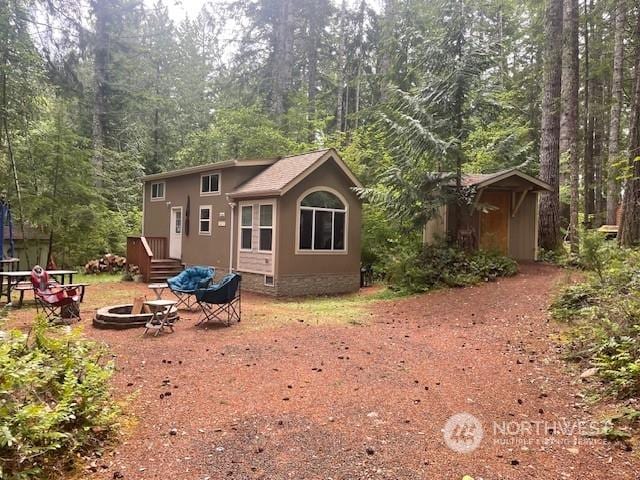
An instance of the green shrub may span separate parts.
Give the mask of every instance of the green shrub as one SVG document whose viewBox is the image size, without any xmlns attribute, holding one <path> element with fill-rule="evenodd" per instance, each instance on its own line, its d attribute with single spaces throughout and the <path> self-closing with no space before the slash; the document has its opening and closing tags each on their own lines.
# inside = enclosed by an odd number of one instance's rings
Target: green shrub
<svg viewBox="0 0 640 480">
<path fill-rule="evenodd" d="M 116 429 L 119 410 L 114 404 L 109 391 L 108 382 L 112 374 L 112 365 L 104 361 L 107 351 L 96 343 L 83 339 L 77 331 L 72 331 L 67 327 L 51 327 L 39 316 L 29 336 L 18 331 L 4 332 L 0 342 L 0 459 L 0 478 L 10 480 L 41 478 L 52 478 L 71 466 L 76 455 L 99 447 Z"/>
<path fill-rule="evenodd" d="M 387 271 L 387 279 L 392 288 L 409 293 L 422 292 L 443 286 L 454 287 L 460 287 L 470 285 L 484 281 L 492 281 L 498 277 L 514 275 L 517 271 L 517 263 L 511 259 L 495 253 L 481 252 L 466 253 L 456 248 L 445 245 L 430 245 L 426 246 L 416 246 L 399 251 L 395 256 L 390 259 Z"/>
<path fill-rule="evenodd" d="M 598 375 L 605 383 L 607 392 L 619 397 L 628 397 L 640 394 L 640 251 L 620 248 L 613 243 L 605 241 L 600 235 L 592 234 L 584 236 L 579 263 L 585 270 L 585 279 L 581 283 L 565 287 L 550 307 L 554 318 L 574 322 L 569 348 L 571 357 L 589 366 L 598 368 Z"/>
</svg>

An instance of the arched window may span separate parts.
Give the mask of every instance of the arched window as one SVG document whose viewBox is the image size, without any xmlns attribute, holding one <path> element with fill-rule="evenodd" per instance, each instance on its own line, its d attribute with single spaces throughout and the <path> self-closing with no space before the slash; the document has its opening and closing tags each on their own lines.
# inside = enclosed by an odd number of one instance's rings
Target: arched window
<svg viewBox="0 0 640 480">
<path fill-rule="evenodd" d="M 346 239 L 346 221 L 347 209 L 345 203 L 335 194 L 326 190 L 317 190 L 306 195 L 299 201 L 299 230 L 298 249 L 302 251 L 345 251 Z"/>
</svg>

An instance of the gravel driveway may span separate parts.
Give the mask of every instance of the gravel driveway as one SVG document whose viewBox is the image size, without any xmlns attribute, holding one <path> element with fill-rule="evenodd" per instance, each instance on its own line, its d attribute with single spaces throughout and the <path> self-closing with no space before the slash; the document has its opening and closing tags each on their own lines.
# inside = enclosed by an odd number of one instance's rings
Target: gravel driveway
<svg viewBox="0 0 640 480">
<path fill-rule="evenodd" d="M 549 321 L 546 310 L 556 284 L 566 278 L 561 270 L 548 266 L 528 265 L 515 277 L 471 288 L 446 290 L 404 299 L 369 303 L 361 321 L 350 325 L 318 325 L 301 320 L 260 329 L 260 316 L 250 315 L 252 309 L 271 301 L 250 296 L 245 303 L 246 321 L 228 328 L 196 329 L 194 318 L 183 318 L 174 334 L 142 339 L 139 331 L 100 331 L 87 327 L 87 334 L 107 342 L 117 357 L 116 391 L 122 399 L 132 394 L 127 406 L 135 419 L 116 448 L 97 460 L 98 471 L 90 477 L 109 479 L 394 479 L 460 479 L 467 474 L 477 479 L 638 479 L 640 464 L 637 453 L 622 446 L 575 434 L 599 416 L 583 401 L 584 385 L 562 363 L 557 342 L 560 326 Z M 449 444 L 477 449 L 461 454 L 446 445 L 442 431 L 448 418 L 463 411 L 473 415 L 483 430 L 483 436 L 468 423 L 456 424 L 448 431 Z"/>
</svg>

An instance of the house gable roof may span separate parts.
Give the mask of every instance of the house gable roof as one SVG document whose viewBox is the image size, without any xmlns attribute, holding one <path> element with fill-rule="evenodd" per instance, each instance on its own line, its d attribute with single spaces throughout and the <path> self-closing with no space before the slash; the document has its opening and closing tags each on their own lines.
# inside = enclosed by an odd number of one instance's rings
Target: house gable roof
<svg viewBox="0 0 640 480">
<path fill-rule="evenodd" d="M 230 194 L 231 197 L 251 197 L 272 195 L 277 196 L 282 196 L 306 177 L 330 159 L 334 161 L 338 167 L 354 186 L 361 187 L 363 186 L 342 160 L 334 148 L 330 148 L 301 154 L 288 156 L 282 158 L 260 173 L 247 181 Z"/>
</svg>

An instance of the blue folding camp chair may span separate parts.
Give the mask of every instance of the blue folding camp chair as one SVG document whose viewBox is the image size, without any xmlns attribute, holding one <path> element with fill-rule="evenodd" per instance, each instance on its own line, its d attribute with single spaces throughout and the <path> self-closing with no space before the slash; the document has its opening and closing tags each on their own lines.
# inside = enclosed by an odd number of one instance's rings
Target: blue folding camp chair
<svg viewBox="0 0 640 480">
<path fill-rule="evenodd" d="M 167 283 L 171 291 L 178 299 L 176 306 L 178 308 L 183 307 L 189 310 L 197 303 L 194 296 L 196 291 L 210 286 L 215 274 L 215 269 L 211 267 L 195 266 L 184 269 L 181 273 L 174 277 L 167 279 Z"/>
<path fill-rule="evenodd" d="M 224 276 L 220 282 L 206 289 L 198 289 L 195 294 L 196 300 L 203 311 L 197 325 L 214 320 L 224 321 L 228 326 L 232 320 L 241 321 L 241 276 L 236 273 L 231 273 Z"/>
</svg>

